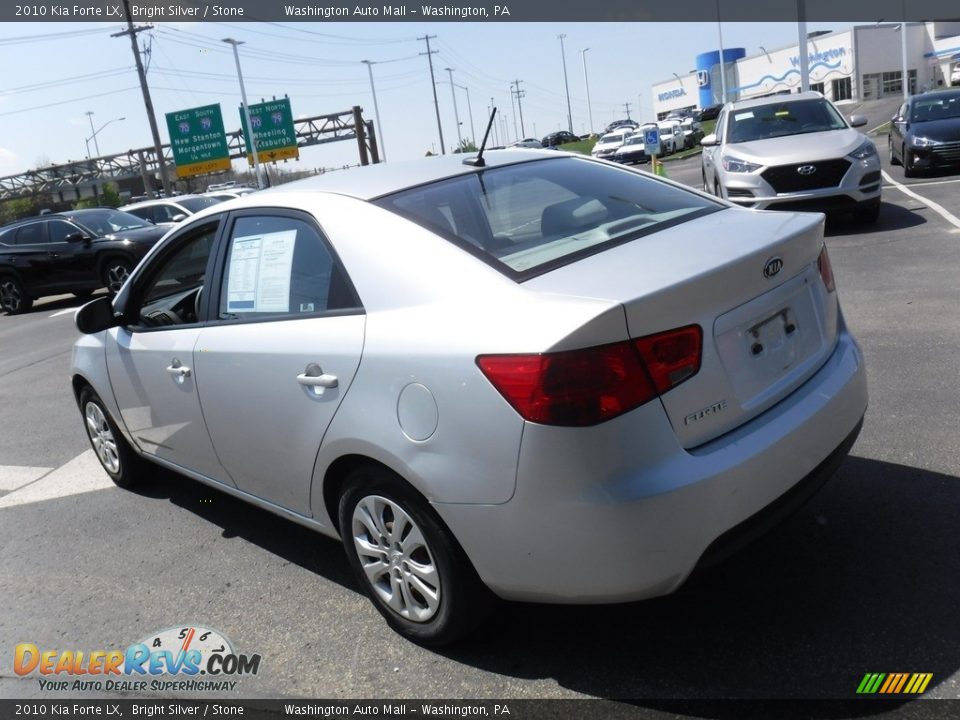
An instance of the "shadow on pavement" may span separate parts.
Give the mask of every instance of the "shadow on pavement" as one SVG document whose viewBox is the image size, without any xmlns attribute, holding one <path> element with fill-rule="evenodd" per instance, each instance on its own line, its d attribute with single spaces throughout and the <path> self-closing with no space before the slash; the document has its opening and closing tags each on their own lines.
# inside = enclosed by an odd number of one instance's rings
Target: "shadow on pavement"
<svg viewBox="0 0 960 720">
<path fill-rule="evenodd" d="M 825 230 L 825 236 L 829 238 L 840 236 L 863 235 L 878 235 L 877 242 L 887 242 L 891 241 L 877 234 L 887 231 L 892 231 L 906 229 L 925 224 L 928 220 L 920 213 L 892 203 L 882 202 L 879 217 L 875 223 L 859 223 L 849 214 L 828 214 Z M 897 236 L 897 240 L 908 240 L 910 236 Z"/>
</svg>

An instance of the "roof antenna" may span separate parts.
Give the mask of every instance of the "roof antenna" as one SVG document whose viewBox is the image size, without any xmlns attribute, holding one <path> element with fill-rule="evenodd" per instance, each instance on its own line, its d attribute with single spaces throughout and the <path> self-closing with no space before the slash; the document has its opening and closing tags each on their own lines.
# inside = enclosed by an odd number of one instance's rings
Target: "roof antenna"
<svg viewBox="0 0 960 720">
<path fill-rule="evenodd" d="M 487 142 L 497 109 L 496 107 L 493 107 L 488 123 L 484 137 L 476 157 L 465 158 L 462 162 L 466 165 L 477 167 L 485 167 L 485 163 L 483 159 L 483 153 Z"/>
</svg>

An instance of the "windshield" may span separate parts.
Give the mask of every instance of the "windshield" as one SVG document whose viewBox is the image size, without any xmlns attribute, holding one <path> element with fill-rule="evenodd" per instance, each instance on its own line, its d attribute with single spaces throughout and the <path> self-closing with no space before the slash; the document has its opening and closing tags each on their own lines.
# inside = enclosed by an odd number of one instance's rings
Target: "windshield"
<svg viewBox="0 0 960 720">
<path fill-rule="evenodd" d="M 623 133 L 613 133 L 602 136 L 599 141 L 600 144 L 613 143 L 622 143 L 625 137 Z"/>
<path fill-rule="evenodd" d="M 422 225 L 461 246 L 509 276 L 521 280 L 622 243 L 634 240 L 656 231 L 723 208 L 714 201 L 640 173 L 575 158 L 562 158 L 520 163 L 449 179 L 382 198 L 379 204 Z"/>
<path fill-rule="evenodd" d="M 639 135 L 627 139 L 624 145 L 644 145 L 644 138 Z"/>
<path fill-rule="evenodd" d="M 73 212 L 67 215 L 89 229 L 94 231 L 98 236 L 102 236 L 127 230 L 150 227 L 154 227 L 152 224 L 136 216 L 126 212 L 109 209 L 87 209 Z"/>
<path fill-rule="evenodd" d="M 740 143 L 777 137 L 844 129 L 847 127 L 846 122 L 830 103 L 821 98 L 805 100 L 797 100 L 742 109 L 734 109 L 729 114 L 726 141 L 730 143 Z"/>
<path fill-rule="evenodd" d="M 194 197 L 192 198 L 175 198 L 175 202 L 193 213 L 199 212 L 201 210 L 224 201 L 224 198 L 210 197 Z"/>
<path fill-rule="evenodd" d="M 914 101 L 909 120 L 913 122 L 926 122 L 960 117 L 960 91 L 959 93 L 918 98 Z"/>
</svg>

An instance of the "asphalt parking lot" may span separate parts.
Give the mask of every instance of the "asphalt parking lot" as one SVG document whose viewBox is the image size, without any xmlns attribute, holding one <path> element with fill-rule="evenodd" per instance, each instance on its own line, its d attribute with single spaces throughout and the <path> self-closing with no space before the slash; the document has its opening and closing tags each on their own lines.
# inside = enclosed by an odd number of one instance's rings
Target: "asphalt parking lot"
<svg viewBox="0 0 960 720">
<path fill-rule="evenodd" d="M 888 166 L 883 137 L 879 140 L 885 174 L 882 211 L 876 225 L 859 226 L 842 217 L 827 223 L 827 238 L 845 317 L 866 352 L 871 402 L 862 434 L 839 473 L 810 504 L 759 543 L 691 581 L 673 596 L 635 604 L 602 607 L 504 606 L 475 638 L 439 652 L 422 649 L 394 635 L 354 585 L 339 544 L 214 490 L 166 472 L 137 493 L 114 489 L 93 458 L 67 381 L 77 301 L 65 297 L 38 303 L 28 315 L 0 318 L 0 390 L 4 421 L 0 426 L 0 655 L 0 697 L 57 697 L 12 670 L 12 647 L 21 641 L 58 649 L 121 649 L 158 630 L 190 624 L 219 629 L 243 652 L 263 655 L 261 673 L 240 680 L 233 694 L 239 697 L 414 698 L 624 698 L 656 709 L 658 700 L 709 698 L 851 698 L 866 672 L 932 672 L 925 698 L 960 698 L 960 596 L 957 511 L 960 506 L 960 440 L 956 431 L 956 380 L 960 375 L 960 173 L 905 179 L 901 168 Z M 668 163 L 669 178 L 697 186 L 699 157 Z"/>
</svg>

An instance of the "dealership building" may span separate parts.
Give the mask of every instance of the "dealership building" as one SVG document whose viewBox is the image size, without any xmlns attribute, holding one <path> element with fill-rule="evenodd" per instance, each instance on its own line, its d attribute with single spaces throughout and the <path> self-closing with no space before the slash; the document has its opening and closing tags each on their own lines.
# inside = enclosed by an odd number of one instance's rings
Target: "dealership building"
<svg viewBox="0 0 960 720">
<path fill-rule="evenodd" d="M 808 68 L 810 89 L 819 91 L 834 102 L 859 101 L 902 95 L 901 24 L 881 23 L 856 26 L 842 32 L 810 32 L 807 42 Z M 672 110 L 704 108 L 721 102 L 721 65 L 724 70 L 728 100 L 739 100 L 771 94 L 799 92 L 801 86 L 799 44 L 769 49 L 761 46 L 758 54 L 747 56 L 745 48 L 725 48 L 721 64 L 719 51 L 703 52 L 694 59 L 695 68 L 654 85 L 652 91 L 654 112 L 659 120 Z M 906 29 L 909 93 L 949 86 L 952 71 L 960 65 L 960 22 L 941 22 L 907 23 Z"/>
</svg>

